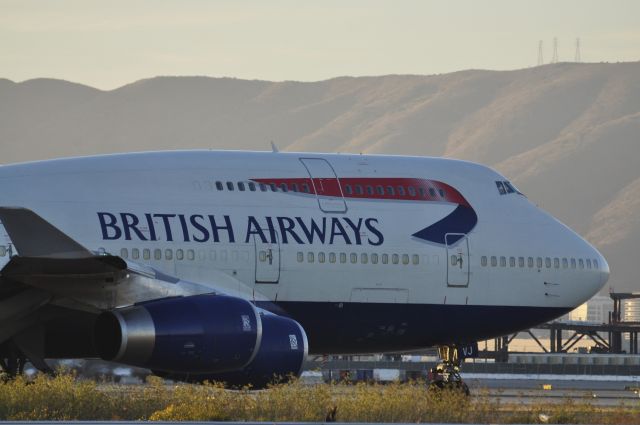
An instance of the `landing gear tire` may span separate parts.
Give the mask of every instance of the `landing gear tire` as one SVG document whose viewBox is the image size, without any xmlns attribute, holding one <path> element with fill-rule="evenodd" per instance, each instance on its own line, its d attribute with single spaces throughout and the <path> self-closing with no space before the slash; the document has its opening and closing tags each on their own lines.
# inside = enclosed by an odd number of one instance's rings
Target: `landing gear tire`
<svg viewBox="0 0 640 425">
<path fill-rule="evenodd" d="M 470 391 L 468 386 L 462 379 L 460 373 L 460 361 L 458 357 L 456 347 L 454 346 L 444 346 L 438 348 L 440 358 L 442 359 L 442 362 L 431 369 L 429 373 L 428 386 L 429 390 L 441 392 L 445 390 L 459 392 L 470 397 Z"/>
</svg>

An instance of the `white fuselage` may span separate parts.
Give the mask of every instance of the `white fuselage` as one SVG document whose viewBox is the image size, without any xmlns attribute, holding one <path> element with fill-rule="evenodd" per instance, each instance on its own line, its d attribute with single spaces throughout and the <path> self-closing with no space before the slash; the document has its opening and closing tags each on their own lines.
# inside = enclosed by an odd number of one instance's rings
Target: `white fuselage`
<svg viewBox="0 0 640 425">
<path fill-rule="evenodd" d="M 498 312 L 490 307 L 508 308 L 504 312 L 523 307 L 545 312 L 539 320 L 552 318 L 583 303 L 600 290 L 608 278 L 608 265 L 600 253 L 574 232 L 503 183 L 508 179 L 486 167 L 468 162 L 436 158 L 246 152 L 185 151 L 111 155 L 0 166 L 0 203 L 5 206 L 17 206 L 31 209 L 91 250 L 107 252 L 219 291 L 238 293 L 261 302 L 273 301 L 310 328 L 310 344 L 320 331 L 320 320 L 299 318 L 306 306 L 326 305 L 323 316 L 348 305 L 451 306 L 454 315 L 465 315 L 465 307 L 476 308 L 477 317 Z M 511 327 L 477 334 L 486 337 Z M 367 320 L 350 314 L 344 320 Z M 421 340 L 427 343 L 440 342 L 437 337 Z M 463 339 L 475 338 L 474 334 L 464 334 Z"/>
</svg>

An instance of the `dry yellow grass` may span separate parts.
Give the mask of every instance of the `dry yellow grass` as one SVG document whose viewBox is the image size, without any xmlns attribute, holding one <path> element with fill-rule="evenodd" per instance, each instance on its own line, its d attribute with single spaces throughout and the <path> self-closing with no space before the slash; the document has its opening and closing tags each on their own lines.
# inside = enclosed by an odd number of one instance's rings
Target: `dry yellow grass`
<svg viewBox="0 0 640 425">
<path fill-rule="evenodd" d="M 378 385 L 366 385 L 324 384 L 311 386 L 296 382 L 274 386 L 266 391 L 229 391 L 216 384 L 196 385 L 181 384 L 170 386 L 158 378 L 151 378 L 146 385 L 134 386 L 108 384 L 79 379 L 69 374 L 61 374 L 53 378 L 41 375 L 30 381 L 23 378 L 0 383 L 0 420 L 155 420 L 280 421 L 325 421 L 329 413 L 335 410 L 335 420 L 342 422 L 393 422 L 416 423 L 420 422 L 539 423 L 543 413 L 550 423 L 609 424 L 640 424 L 640 408 L 624 406 L 601 408 L 593 406 L 586 400 L 567 400 L 561 404 L 539 403 L 529 406 L 500 404 L 496 399 L 483 394 L 467 397 L 459 393 L 446 391 L 441 393 L 430 391 L 421 383 Z"/>
</svg>

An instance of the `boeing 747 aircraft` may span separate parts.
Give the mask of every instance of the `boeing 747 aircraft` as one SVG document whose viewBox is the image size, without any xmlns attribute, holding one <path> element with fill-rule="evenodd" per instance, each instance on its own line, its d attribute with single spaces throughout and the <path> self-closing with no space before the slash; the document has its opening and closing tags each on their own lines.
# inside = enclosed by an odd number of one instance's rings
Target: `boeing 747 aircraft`
<svg viewBox="0 0 640 425">
<path fill-rule="evenodd" d="M 49 358 L 99 358 L 150 369 L 158 375 L 190 381 L 217 380 L 236 385 L 263 386 L 275 376 L 298 375 L 308 353 L 370 353 L 414 350 L 432 346 L 454 347 L 526 329 L 565 314 L 597 293 L 608 280 L 609 268 L 603 256 L 577 234 L 532 203 L 503 176 L 483 165 L 450 159 L 397 156 L 220 151 L 173 151 L 109 155 L 55 160 L 0 166 L 0 218 L 7 237 L 0 252 L 4 261 L 0 276 L 0 356 L 4 370 L 16 374 L 26 359 L 43 371 Z"/>
</svg>

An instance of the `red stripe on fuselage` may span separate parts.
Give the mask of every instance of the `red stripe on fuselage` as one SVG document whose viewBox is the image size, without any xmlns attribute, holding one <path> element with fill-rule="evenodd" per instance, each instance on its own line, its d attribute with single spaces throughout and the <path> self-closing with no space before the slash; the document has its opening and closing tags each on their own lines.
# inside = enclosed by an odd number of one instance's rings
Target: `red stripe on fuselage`
<svg viewBox="0 0 640 425">
<path fill-rule="evenodd" d="M 469 207 L 468 202 L 456 189 L 446 183 L 434 180 L 413 178 L 323 178 L 260 178 L 251 180 L 268 185 L 275 185 L 279 191 L 285 191 L 312 194 L 320 196 L 340 197 L 356 199 L 364 199 L 445 202 L 453 203 Z"/>
</svg>

